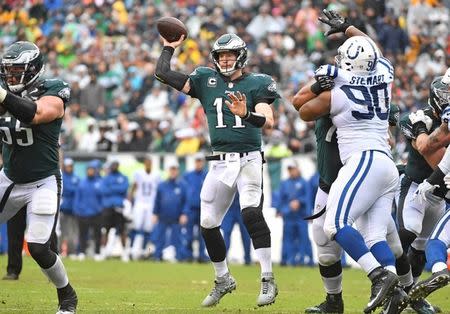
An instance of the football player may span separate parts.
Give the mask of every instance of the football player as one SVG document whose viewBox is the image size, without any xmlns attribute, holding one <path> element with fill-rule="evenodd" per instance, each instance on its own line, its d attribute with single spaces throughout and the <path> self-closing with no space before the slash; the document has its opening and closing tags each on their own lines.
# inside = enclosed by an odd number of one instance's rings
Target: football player
<svg viewBox="0 0 450 314">
<path fill-rule="evenodd" d="M 405 175 L 401 183 L 401 190 L 398 207 L 397 216 L 400 237 L 404 252 L 408 254 L 408 258 L 412 274 L 408 274 L 409 278 L 404 287 L 405 292 L 408 293 L 421 274 L 425 265 L 425 245 L 435 226 L 444 213 L 446 207 L 444 198 L 446 191 L 443 181 L 444 175 L 431 175 L 438 162 L 442 159 L 445 149 L 442 145 L 433 151 L 427 151 L 422 149 L 424 143 L 429 140 L 430 132 L 436 132 L 441 129 L 441 116 L 443 108 L 443 97 L 439 91 L 447 89 L 442 82 L 442 76 L 434 79 L 430 87 L 429 107 L 403 117 L 400 123 L 401 129 L 407 140 L 409 154 L 405 170 Z M 411 307 L 418 312 L 435 312 L 433 307 L 427 300 L 415 298 L 411 303 Z M 427 194 L 426 198 L 415 197 L 419 194 Z M 434 188 L 440 183 L 440 187 Z"/>
<path fill-rule="evenodd" d="M 59 304 L 57 313 L 74 313 L 77 305 L 77 296 L 69 281 L 65 268 L 59 256 L 50 249 L 50 237 L 56 225 L 61 195 L 62 182 L 59 164 L 59 137 L 66 104 L 70 97 L 70 88 L 68 84 L 58 79 L 38 79 L 44 70 L 43 57 L 38 47 L 31 42 L 19 41 L 7 47 L 0 61 L 0 74 L 3 85 L 0 89 L 0 106 L 3 112 L 7 111 L 10 114 L 0 117 L 0 127 L 3 144 L 2 154 L 4 166 L 0 172 L 0 223 L 4 223 L 16 214 L 22 207 L 26 206 L 27 226 L 25 235 L 30 253 L 57 290 Z"/>
<path fill-rule="evenodd" d="M 254 248 L 261 267 L 261 287 L 257 302 L 258 307 L 274 303 L 278 291 L 272 270 L 270 230 L 263 216 L 262 167 L 264 161 L 261 144 L 262 127 L 272 127 L 274 122 L 272 109 L 270 104 L 280 97 L 274 80 L 268 75 L 256 73 L 245 73 L 244 68 L 248 61 L 246 43 L 235 34 L 224 34 L 216 40 L 211 51 L 211 55 L 215 68 L 198 67 L 189 75 L 174 71 L 170 67 L 170 61 L 174 51 L 183 41 L 183 35 L 178 41 L 170 43 L 163 38 L 163 49 L 156 68 L 156 77 L 161 81 L 191 96 L 199 99 L 207 116 L 213 154 L 207 158 L 212 164 L 204 182 L 201 192 L 201 204 L 200 223 L 207 250 L 215 270 L 215 285 L 211 292 L 204 300 L 202 305 L 208 307 L 216 305 L 223 296 L 236 288 L 236 282 L 230 274 L 226 260 L 226 247 L 219 228 L 237 190 L 238 191 L 242 217 L 253 243 Z"/>
<path fill-rule="evenodd" d="M 316 80 L 303 87 L 297 96 L 296 105 L 303 120 L 310 121 L 329 115 L 336 129 L 340 158 L 343 165 L 329 191 L 323 228 L 325 235 L 324 243 L 334 239 L 367 273 L 372 282 L 371 298 L 363 312 L 369 313 L 385 303 L 392 294 L 399 280 L 395 272 L 395 259 L 386 241 L 388 225 L 391 224 L 390 211 L 398 180 L 398 173 L 391 156 L 387 138 L 391 86 L 393 79 L 393 67 L 387 59 L 383 58 L 379 50 L 371 39 L 334 12 L 325 10 L 321 21 L 331 26 L 327 34 L 342 32 L 350 37 L 338 49 L 336 60 L 337 66 L 327 65 L 320 67 L 316 72 Z M 333 77 L 335 86 L 328 90 L 327 77 Z M 359 231 L 352 227 L 353 222 L 357 222 Z M 338 264 L 333 273 L 339 277 Z"/>
<path fill-rule="evenodd" d="M 138 260 L 143 256 L 145 245 L 150 237 L 150 233 L 153 228 L 152 221 L 153 209 L 155 202 L 157 188 L 160 182 L 160 176 L 152 170 L 152 162 L 150 157 L 146 157 L 143 162 L 145 169 L 137 171 L 134 175 L 134 178 L 130 193 L 129 199 L 133 201 L 133 211 L 132 233 L 134 233 L 134 237 L 131 252 L 133 260 Z"/>
</svg>

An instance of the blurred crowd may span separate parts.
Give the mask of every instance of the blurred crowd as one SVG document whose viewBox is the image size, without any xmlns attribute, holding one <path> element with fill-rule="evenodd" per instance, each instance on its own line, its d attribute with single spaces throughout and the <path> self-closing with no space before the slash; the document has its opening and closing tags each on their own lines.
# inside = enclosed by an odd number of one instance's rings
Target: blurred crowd
<svg viewBox="0 0 450 314">
<path fill-rule="evenodd" d="M 161 43 L 154 23 L 162 16 L 176 16 L 188 26 L 189 36 L 173 59 L 173 67 L 188 74 L 197 66 L 212 66 L 209 54 L 213 42 L 220 35 L 228 32 L 237 33 L 248 44 L 250 59 L 247 71 L 257 71 L 272 75 L 278 83 L 282 99 L 275 104 L 276 127 L 263 133 L 268 157 L 282 158 L 297 153 L 314 151 L 315 145 L 313 124 L 302 121 L 291 105 L 291 99 L 301 85 L 311 78 L 317 65 L 334 62 L 335 49 L 346 39 L 340 34 L 326 39 L 323 34 L 325 27 L 316 20 L 324 8 L 335 10 L 346 16 L 356 26 L 367 33 L 381 45 L 384 55 L 395 65 L 396 77 L 392 100 L 404 113 L 426 106 L 430 82 L 434 76 L 443 74 L 450 64 L 449 0 L 355 0 L 329 0 L 321 1 L 301 0 L 232 0 L 216 1 L 194 0 L 153 0 L 3 0 L 0 11 L 0 49 L 17 40 L 33 41 L 40 47 L 47 61 L 45 77 L 59 77 L 70 83 L 72 88 L 72 101 L 65 113 L 63 146 L 64 150 L 93 151 L 128 151 L 173 152 L 180 156 L 210 149 L 204 113 L 199 102 L 159 83 L 153 76 L 156 61 L 161 51 Z M 397 149 L 401 152 L 405 143 L 399 135 Z"/>
</svg>

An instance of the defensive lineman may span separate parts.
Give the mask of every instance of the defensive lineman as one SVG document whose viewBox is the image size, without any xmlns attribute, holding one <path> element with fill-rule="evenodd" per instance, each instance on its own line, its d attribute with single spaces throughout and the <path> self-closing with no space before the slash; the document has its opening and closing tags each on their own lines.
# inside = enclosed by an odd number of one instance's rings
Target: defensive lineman
<svg viewBox="0 0 450 314">
<path fill-rule="evenodd" d="M 77 296 L 70 284 L 63 264 L 58 255 L 50 250 L 50 237 L 55 227 L 59 208 L 62 183 L 59 165 L 59 137 L 65 106 L 70 97 L 70 88 L 68 84 L 58 79 L 38 80 L 44 69 L 43 59 L 38 47 L 31 42 L 19 41 L 9 46 L 1 58 L 0 72 L 4 87 L 0 87 L 0 107 L 4 110 L 8 111 L 10 115 L 0 117 L 0 127 L 3 144 L 2 156 L 4 161 L 4 166 L 0 173 L 0 224 L 14 216 L 19 209 L 26 206 L 27 230 L 25 235 L 30 253 L 41 269 L 57 289 L 59 304 L 58 313 L 74 313 L 77 305 Z"/>
<path fill-rule="evenodd" d="M 213 154 L 206 159 L 212 161 L 212 166 L 205 179 L 201 193 L 201 206 L 200 223 L 203 237 L 210 257 L 215 269 L 215 285 L 211 292 L 204 300 L 202 305 L 207 307 L 216 305 L 223 296 L 236 288 L 236 282 L 229 272 L 226 260 L 226 250 L 224 240 L 220 232 L 220 226 L 225 214 L 238 190 L 242 217 L 253 243 L 261 268 L 261 287 L 257 302 L 257 306 L 272 304 L 275 300 L 278 291 L 272 270 L 270 230 L 262 213 L 263 198 L 262 187 L 262 171 L 263 157 L 261 149 L 261 127 L 273 127 L 273 114 L 270 104 L 279 96 L 275 82 L 266 74 L 244 73 L 243 69 L 247 63 L 247 48 L 245 42 L 235 34 L 225 34 L 218 38 L 214 44 L 211 54 L 215 69 L 204 67 L 197 68 L 189 75 L 170 70 L 170 61 L 175 48 L 181 44 L 184 37 L 175 42 L 170 43 L 163 38 L 164 47 L 156 68 L 156 77 L 163 82 L 187 94 L 200 100 L 207 116 Z"/>
<path fill-rule="evenodd" d="M 301 118 L 308 121 L 330 114 L 333 123 L 337 128 L 337 135 L 340 155 L 343 166 L 331 188 L 327 203 L 324 231 L 328 238 L 336 240 L 353 259 L 357 261 L 368 274 L 372 282 L 372 292 L 370 300 L 364 311 L 368 313 L 385 303 L 393 291 L 398 282 L 394 267 L 395 259 L 386 242 L 387 227 L 390 221 L 390 210 L 398 180 L 397 170 L 390 156 L 390 149 L 387 142 L 390 90 L 393 79 L 393 69 L 388 60 L 384 59 L 374 43 L 360 31 L 358 36 L 350 37 L 339 49 L 336 58 L 337 67 L 329 65 L 320 67 L 316 74 L 318 82 L 302 87 L 303 95 L 299 101 Z M 338 17 L 330 20 L 328 24 L 337 32 L 352 33 L 358 30 Z M 331 91 L 320 92 L 320 81 L 323 76 L 330 76 L 334 78 L 335 86 Z M 360 233 L 350 226 L 358 219 L 359 230 L 365 233 L 363 238 Z M 379 264 L 386 265 L 386 270 Z"/>
</svg>

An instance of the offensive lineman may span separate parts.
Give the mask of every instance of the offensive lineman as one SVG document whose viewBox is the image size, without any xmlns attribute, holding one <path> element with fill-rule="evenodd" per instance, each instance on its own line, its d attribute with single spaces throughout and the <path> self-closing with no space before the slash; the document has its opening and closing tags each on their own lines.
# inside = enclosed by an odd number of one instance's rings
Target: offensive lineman
<svg viewBox="0 0 450 314">
<path fill-rule="evenodd" d="M 50 249 L 50 237 L 56 225 L 61 195 L 62 182 L 59 164 L 59 136 L 66 103 L 70 97 L 70 88 L 68 84 L 58 79 L 37 80 L 44 70 L 43 58 L 38 47 L 31 42 L 19 41 L 7 47 L 1 59 L 0 74 L 5 88 L 0 87 L 0 106 L 4 114 L 5 110 L 10 114 L 0 117 L 0 128 L 2 137 L 4 166 L 0 173 L 0 223 L 7 221 L 16 214 L 19 209 L 26 206 L 27 223 L 26 238 L 31 256 L 37 262 L 44 273 L 57 289 L 59 305 L 57 313 L 75 313 L 77 302 L 77 296 L 70 284 L 63 264 L 59 256 Z"/>
<path fill-rule="evenodd" d="M 236 282 L 230 274 L 226 261 L 226 247 L 219 227 L 238 190 L 242 217 L 253 243 L 254 248 L 261 267 L 261 289 L 257 301 L 258 306 L 273 304 L 278 293 L 272 269 L 270 230 L 263 216 L 262 170 L 263 158 L 261 143 L 262 127 L 273 127 L 273 113 L 270 104 L 279 97 L 276 84 L 267 74 L 244 73 L 243 69 L 247 63 L 247 48 L 245 42 L 235 34 L 225 34 L 218 38 L 214 44 L 210 55 L 216 68 L 198 67 L 189 75 L 170 70 L 170 61 L 175 49 L 182 43 L 184 36 L 172 44 L 163 38 L 163 50 L 157 64 L 155 73 L 157 78 L 164 83 L 200 100 L 207 117 L 213 154 L 205 159 L 212 161 L 212 166 L 205 179 L 201 192 L 200 226 L 207 250 L 215 270 L 215 286 L 202 303 L 203 307 L 215 306 L 223 296 L 236 288 Z"/>
<path fill-rule="evenodd" d="M 329 65 L 323 66 L 316 71 L 317 83 L 305 85 L 300 92 L 301 96 L 298 102 L 302 119 L 311 121 L 330 114 L 333 123 L 337 128 L 337 136 L 341 160 L 343 164 L 337 178 L 331 187 L 327 203 L 327 208 L 324 225 L 324 231 L 328 240 L 335 240 L 367 273 L 372 282 L 372 291 L 370 300 L 364 312 L 369 313 L 385 303 L 392 293 L 398 282 L 394 267 L 395 259 L 386 241 L 387 228 L 390 221 L 390 210 L 398 180 L 397 171 L 390 155 L 390 148 L 387 142 L 390 90 L 393 79 L 393 69 L 388 60 L 384 59 L 375 44 L 363 33 L 350 25 L 343 19 L 334 13 L 329 15 L 324 12 L 328 19 L 326 23 L 336 32 L 343 32 L 353 35 L 338 50 L 336 61 L 337 67 Z M 319 88 L 322 75 L 334 77 L 335 87 L 330 91 L 323 91 Z M 358 229 L 364 232 L 364 236 L 350 225 L 358 219 Z M 387 268 L 382 268 L 380 263 Z"/>
</svg>

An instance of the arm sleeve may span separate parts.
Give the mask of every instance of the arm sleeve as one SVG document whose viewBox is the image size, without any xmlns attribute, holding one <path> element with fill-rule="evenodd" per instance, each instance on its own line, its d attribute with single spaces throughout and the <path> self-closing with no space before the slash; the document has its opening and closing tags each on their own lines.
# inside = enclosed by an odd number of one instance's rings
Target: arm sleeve
<svg viewBox="0 0 450 314">
<path fill-rule="evenodd" d="M 255 98 L 255 105 L 259 103 L 266 103 L 270 104 L 274 102 L 276 99 L 281 98 L 281 97 L 278 92 L 276 83 L 273 79 L 268 76 L 264 78 L 264 82 L 261 85 L 257 92 L 257 94 Z"/>
</svg>

